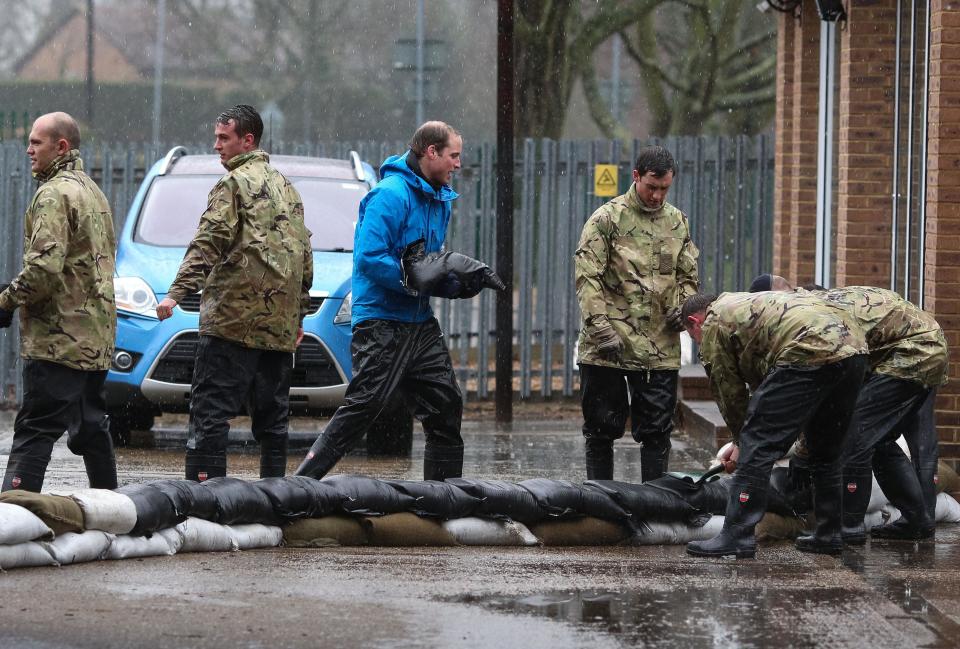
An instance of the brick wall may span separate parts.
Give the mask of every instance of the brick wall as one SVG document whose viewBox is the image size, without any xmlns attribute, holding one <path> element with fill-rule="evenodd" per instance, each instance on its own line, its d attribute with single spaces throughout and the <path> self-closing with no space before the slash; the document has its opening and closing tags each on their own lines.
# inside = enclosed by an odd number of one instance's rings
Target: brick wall
<svg viewBox="0 0 960 649">
<path fill-rule="evenodd" d="M 935 316 L 943 328 L 951 348 L 950 383 L 940 390 L 937 403 L 937 416 L 941 458 L 949 460 L 956 468 L 960 463 L 960 1 L 931 0 L 931 32 L 928 155 L 924 307 Z"/>
<path fill-rule="evenodd" d="M 789 229 L 790 251 L 785 277 L 792 279 L 796 285 L 813 281 L 815 270 L 817 151 L 818 128 L 820 24 L 815 0 L 803 0 L 800 17 L 794 19 L 792 94 L 792 121 Z"/>
<path fill-rule="evenodd" d="M 839 81 L 838 188 L 835 286 L 865 285 L 888 286 L 890 277 L 891 221 L 891 184 L 893 172 L 893 140 L 896 39 L 896 0 L 875 0 L 871 2 L 849 2 L 847 26 L 841 30 L 838 69 Z"/>
<path fill-rule="evenodd" d="M 796 30 L 796 21 L 792 15 L 781 14 L 778 23 L 778 56 L 776 73 L 775 166 L 774 206 L 775 214 L 773 229 L 773 273 L 783 276 L 788 276 L 791 245 L 791 213 L 793 154 L 793 101 L 794 41 Z"/>
</svg>

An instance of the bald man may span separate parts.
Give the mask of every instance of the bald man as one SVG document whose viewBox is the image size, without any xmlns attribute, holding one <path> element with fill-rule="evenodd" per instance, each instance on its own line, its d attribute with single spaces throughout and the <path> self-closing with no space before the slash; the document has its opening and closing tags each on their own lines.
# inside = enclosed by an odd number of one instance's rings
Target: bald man
<svg viewBox="0 0 960 649">
<path fill-rule="evenodd" d="M 0 294 L 0 328 L 10 327 L 14 312 L 19 309 L 23 386 L 22 403 L 14 424 L 14 438 L 1 490 L 20 489 L 40 492 L 54 443 L 68 431 L 68 449 L 83 457 L 90 487 L 111 489 L 117 486 L 116 465 L 105 406 L 104 383 L 113 355 L 116 318 L 113 279 L 116 244 L 111 213 L 106 197 L 84 171 L 79 151 L 80 133 L 74 118 L 60 111 L 38 117 L 30 131 L 27 152 L 38 187 L 25 215 L 23 269 Z"/>
</svg>

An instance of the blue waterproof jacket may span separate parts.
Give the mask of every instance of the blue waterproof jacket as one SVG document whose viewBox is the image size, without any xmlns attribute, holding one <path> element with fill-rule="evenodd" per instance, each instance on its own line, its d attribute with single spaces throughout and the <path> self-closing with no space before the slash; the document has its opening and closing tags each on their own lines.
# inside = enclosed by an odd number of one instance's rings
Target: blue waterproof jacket
<svg viewBox="0 0 960 649">
<path fill-rule="evenodd" d="M 385 159 L 380 169 L 381 181 L 361 200 L 354 241 L 352 287 L 352 327 L 370 318 L 414 323 L 426 321 L 433 315 L 428 295 L 410 296 L 402 285 L 401 255 L 406 246 L 419 239 L 425 239 L 427 253 L 441 251 L 451 214 L 452 201 L 459 196 L 446 184 L 437 191 L 406 164 L 407 153 Z"/>
</svg>

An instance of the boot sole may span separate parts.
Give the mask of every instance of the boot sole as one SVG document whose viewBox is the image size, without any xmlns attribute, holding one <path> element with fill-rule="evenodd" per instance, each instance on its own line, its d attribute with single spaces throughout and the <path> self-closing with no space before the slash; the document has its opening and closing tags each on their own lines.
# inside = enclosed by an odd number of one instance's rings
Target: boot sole
<svg viewBox="0 0 960 649">
<path fill-rule="evenodd" d="M 755 558 L 755 550 L 743 550 L 732 552 L 717 553 L 696 551 L 687 547 L 686 552 L 691 556 L 707 558 L 731 558 L 742 559 L 747 558 L 751 559 Z"/>
<path fill-rule="evenodd" d="M 795 545 L 795 549 L 802 552 L 815 554 L 832 555 L 841 555 L 843 550 L 842 546 L 838 547 L 832 546 L 807 546 Z"/>
</svg>

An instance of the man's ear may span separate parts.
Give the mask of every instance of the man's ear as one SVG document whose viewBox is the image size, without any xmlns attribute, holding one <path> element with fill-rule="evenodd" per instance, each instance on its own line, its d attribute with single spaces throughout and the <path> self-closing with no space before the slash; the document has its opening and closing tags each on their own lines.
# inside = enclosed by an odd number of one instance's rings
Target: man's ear
<svg viewBox="0 0 960 649">
<path fill-rule="evenodd" d="M 56 149 L 59 155 L 63 155 L 70 151 L 71 149 L 70 143 L 64 138 L 57 139 Z"/>
</svg>

